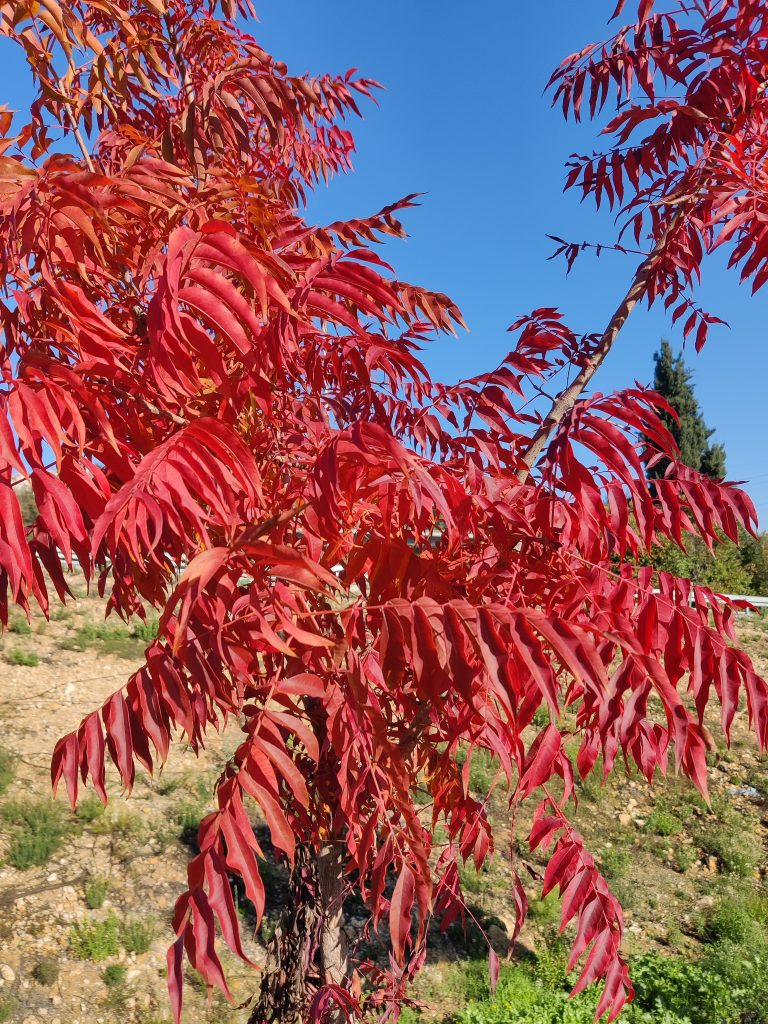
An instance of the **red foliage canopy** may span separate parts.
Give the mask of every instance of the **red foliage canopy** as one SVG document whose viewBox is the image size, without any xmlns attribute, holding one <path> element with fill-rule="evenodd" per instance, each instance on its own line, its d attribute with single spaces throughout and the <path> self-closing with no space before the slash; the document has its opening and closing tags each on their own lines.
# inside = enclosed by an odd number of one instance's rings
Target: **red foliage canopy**
<svg viewBox="0 0 768 1024">
<path fill-rule="evenodd" d="M 700 346 L 713 319 L 690 296 L 704 254 L 727 243 L 733 264 L 757 287 L 768 277 L 768 210 L 764 182 L 768 9 L 760 0 L 641 4 L 636 23 L 565 61 L 551 81 L 566 114 L 597 113 L 614 91 L 621 111 L 607 127 L 608 151 L 574 159 L 568 184 L 612 206 L 646 253 L 631 290 L 605 334 L 579 337 L 549 308 L 516 322 L 514 348 L 494 372 L 450 386 L 432 381 L 418 354 L 428 339 L 462 322 L 450 299 L 399 280 L 372 247 L 404 232 L 397 218 L 414 196 L 363 219 L 314 228 L 300 213 L 306 189 L 349 166 L 353 140 L 342 122 L 377 85 L 354 75 L 294 78 L 234 23 L 248 0 L 19 0 L 0 4 L 0 29 L 23 47 L 40 89 L 26 126 L 0 116 L 0 261 L 5 294 L 0 402 L 0 611 L 69 596 L 63 562 L 76 558 L 118 616 L 162 614 L 143 667 L 55 748 L 52 775 L 76 801 L 79 777 L 105 798 L 105 759 L 110 758 L 130 791 L 137 762 L 149 771 L 166 759 L 174 729 L 199 750 L 209 728 L 239 727 L 243 740 L 217 783 L 217 810 L 202 821 L 187 891 L 177 903 L 168 979 L 178 1017 L 184 952 L 209 984 L 227 991 L 214 934 L 244 958 L 228 876 L 239 874 L 260 919 L 266 901 L 248 803 L 258 804 L 276 849 L 291 863 L 297 847 L 342 849 L 345 884 L 358 888 L 376 926 L 388 917 L 392 956 L 386 987 L 372 963 L 356 963 L 373 987 L 366 1005 L 391 1013 L 423 958 L 430 921 L 448 925 L 463 911 L 458 865 L 484 862 L 495 846 L 485 807 L 468 790 L 472 752 L 490 750 L 508 787 L 513 821 L 523 800 L 538 799 L 530 846 L 553 848 L 543 887 L 563 892 L 563 925 L 576 921 L 571 964 L 583 963 L 577 989 L 603 978 L 599 1012 L 615 1017 L 632 991 L 621 949 L 622 911 L 567 817 L 575 779 L 624 758 L 651 780 L 670 760 L 706 795 L 707 705 L 717 699 L 725 735 L 743 702 L 762 747 L 768 743 L 768 687 L 733 641 L 733 607 L 706 589 L 637 567 L 637 558 L 661 538 L 736 536 L 756 523 L 746 494 L 683 468 L 660 418 L 662 399 L 643 388 L 583 399 L 564 390 L 547 416 L 537 411 L 536 388 L 556 388 L 565 366 L 591 376 L 635 302 L 663 300 Z M 353 1016 L 360 1008 L 348 975 L 324 971 L 308 1011 L 318 1019 L 334 1004 Z M 671 464 L 665 479 L 648 484 L 635 437 L 649 438 Z M 40 515 L 25 529 L 13 487 L 29 477 Z M 83 151 L 77 159 L 52 143 L 62 127 Z M 515 892 L 520 927 L 527 904 L 519 877 Z M 565 746 L 572 734 L 581 742 L 575 764 Z M 550 724 L 533 725 L 542 707 Z"/>
</svg>

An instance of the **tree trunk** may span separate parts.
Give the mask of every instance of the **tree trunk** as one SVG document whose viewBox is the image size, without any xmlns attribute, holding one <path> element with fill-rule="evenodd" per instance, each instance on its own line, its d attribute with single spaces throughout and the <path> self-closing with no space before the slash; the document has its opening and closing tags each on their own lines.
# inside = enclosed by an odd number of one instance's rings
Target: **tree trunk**
<svg viewBox="0 0 768 1024">
<path fill-rule="evenodd" d="M 305 1024 L 309 1006 L 310 983 L 342 985 L 347 974 L 346 942 L 342 928 L 344 879 L 343 845 L 339 842 L 323 843 L 317 853 L 305 845 L 297 846 L 288 900 L 268 946 L 260 990 L 247 1024 Z"/>
<path fill-rule="evenodd" d="M 317 863 L 319 900 L 321 920 L 320 948 L 322 979 L 324 984 L 342 984 L 347 974 L 346 939 L 343 931 L 344 851 L 341 841 L 323 843 L 319 851 Z"/>
<path fill-rule="evenodd" d="M 292 874 L 287 904 L 281 915 L 273 936 L 268 945 L 259 994 L 247 1024 L 304 1024 L 308 1005 L 307 985 L 317 948 L 317 937 L 320 923 L 317 878 L 317 865 L 313 851 L 305 844 L 296 847 L 294 870 Z"/>
</svg>

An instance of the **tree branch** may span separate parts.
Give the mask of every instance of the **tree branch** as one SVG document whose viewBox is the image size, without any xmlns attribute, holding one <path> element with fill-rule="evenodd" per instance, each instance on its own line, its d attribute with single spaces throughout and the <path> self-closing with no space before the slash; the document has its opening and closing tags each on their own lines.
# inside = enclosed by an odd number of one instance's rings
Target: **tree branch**
<svg viewBox="0 0 768 1024">
<path fill-rule="evenodd" d="M 95 173 L 95 169 L 91 155 L 87 148 L 85 141 L 79 128 L 77 120 L 75 119 L 69 106 L 64 109 L 72 131 L 80 149 L 87 167 L 91 173 Z"/>
<path fill-rule="evenodd" d="M 629 289 L 617 307 L 603 333 L 597 346 L 574 379 L 554 400 L 549 412 L 537 430 L 523 458 L 526 468 L 519 471 L 518 480 L 524 482 L 555 429 L 572 408 L 610 351 L 620 332 L 633 310 L 646 294 L 651 272 L 683 218 L 687 209 L 687 204 L 681 206 L 664 231 L 650 254 L 638 267 Z"/>
</svg>

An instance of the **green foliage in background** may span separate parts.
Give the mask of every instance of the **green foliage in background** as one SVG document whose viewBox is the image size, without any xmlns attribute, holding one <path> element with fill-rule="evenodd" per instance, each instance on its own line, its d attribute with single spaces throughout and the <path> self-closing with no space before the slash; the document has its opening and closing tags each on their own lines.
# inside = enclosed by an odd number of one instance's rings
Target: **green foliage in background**
<svg viewBox="0 0 768 1024">
<path fill-rule="evenodd" d="M 703 952 L 695 956 L 646 952 L 630 957 L 630 970 L 636 994 L 635 1001 L 621 1013 L 620 1024 L 768 1024 L 768 890 L 762 882 L 737 879 L 719 884 L 716 898 L 698 923 Z M 600 993 L 599 988 L 568 998 L 576 975 L 566 977 L 567 942 L 556 935 L 556 923 L 553 919 L 541 952 L 517 963 L 502 964 L 495 996 L 490 995 L 487 958 L 483 956 L 442 964 L 439 973 L 419 994 L 428 1005 L 438 994 L 442 1002 L 456 1005 L 457 1011 L 442 1020 L 442 1024 L 592 1024 Z M 426 1019 L 418 1009 L 408 1009 L 401 1017 L 402 1024 L 418 1024 Z"/>
<path fill-rule="evenodd" d="M 657 546 L 650 557 L 643 560 L 643 564 L 650 564 L 660 571 L 666 571 L 722 593 L 753 595 L 768 595 L 768 535 L 764 534 L 754 538 L 742 531 L 738 545 L 725 538 L 711 553 L 699 537 L 686 537 L 685 552 L 669 541 Z M 667 413 L 662 413 L 662 419 L 676 440 L 682 463 L 715 478 L 723 478 L 726 473 L 725 451 L 722 445 L 709 443 L 713 432 L 705 422 L 694 393 L 691 371 L 686 367 L 682 354 L 675 357 L 668 341 L 662 340 L 659 351 L 654 355 L 655 370 L 653 386 L 677 413 L 677 420 Z M 660 478 L 669 464 L 663 460 L 647 470 L 649 478 Z"/>
<path fill-rule="evenodd" d="M 652 556 L 643 558 L 643 564 L 651 564 L 658 571 L 670 572 L 675 575 L 692 580 L 695 584 L 709 587 L 717 592 L 723 593 L 753 595 L 768 595 L 768 534 L 761 534 L 756 539 L 744 534 L 738 546 L 729 540 L 724 540 L 710 552 L 699 537 L 686 537 L 686 552 L 682 551 L 669 540 L 653 548 Z"/>
</svg>

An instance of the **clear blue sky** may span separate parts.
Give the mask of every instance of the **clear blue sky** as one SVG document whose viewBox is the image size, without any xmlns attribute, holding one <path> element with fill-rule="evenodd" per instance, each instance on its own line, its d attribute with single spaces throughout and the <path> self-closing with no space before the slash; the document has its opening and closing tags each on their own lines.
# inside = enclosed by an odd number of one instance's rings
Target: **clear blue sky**
<svg viewBox="0 0 768 1024">
<path fill-rule="evenodd" d="M 485 0 L 469 7 L 454 0 L 390 0 L 386 5 L 363 0 L 255 0 L 261 23 L 252 27 L 261 44 L 296 72 L 344 71 L 352 65 L 386 85 L 377 106 L 367 105 L 363 122 L 353 124 L 358 144 L 355 173 L 318 191 L 309 207 L 315 221 L 365 215 L 410 192 L 425 192 L 421 207 L 404 215 L 411 239 L 389 245 L 387 255 L 401 277 L 448 293 L 461 307 L 472 333 L 439 343 L 426 357 L 433 374 L 451 379 L 493 368 L 510 345 L 505 329 L 519 315 L 539 306 L 559 306 L 576 331 L 601 330 L 635 269 L 632 258 L 609 254 L 598 261 L 585 254 L 566 281 L 563 263 L 546 261 L 552 247 L 546 232 L 575 240 L 611 240 L 611 223 L 562 191 L 564 162 L 571 151 L 588 152 L 598 144 L 593 125 L 565 125 L 542 92 L 550 71 L 567 53 L 605 35 L 614 0 L 561 0 L 537 5 Z M 768 449 L 765 444 L 768 404 L 767 292 L 754 298 L 718 260 L 708 263 L 699 297 L 704 306 L 730 323 L 730 329 L 716 327 L 700 357 L 690 347 L 687 357 L 695 371 L 696 391 L 708 421 L 727 448 L 729 477 L 745 480 L 764 525 L 768 525 Z M 595 382 L 602 391 L 652 379 L 652 355 L 663 335 L 678 349 L 682 338 L 660 310 L 650 313 L 636 310 Z M 10 58 L 7 45 L 0 47 L 2 98 L 12 106 L 24 92 L 18 62 Z"/>
</svg>

